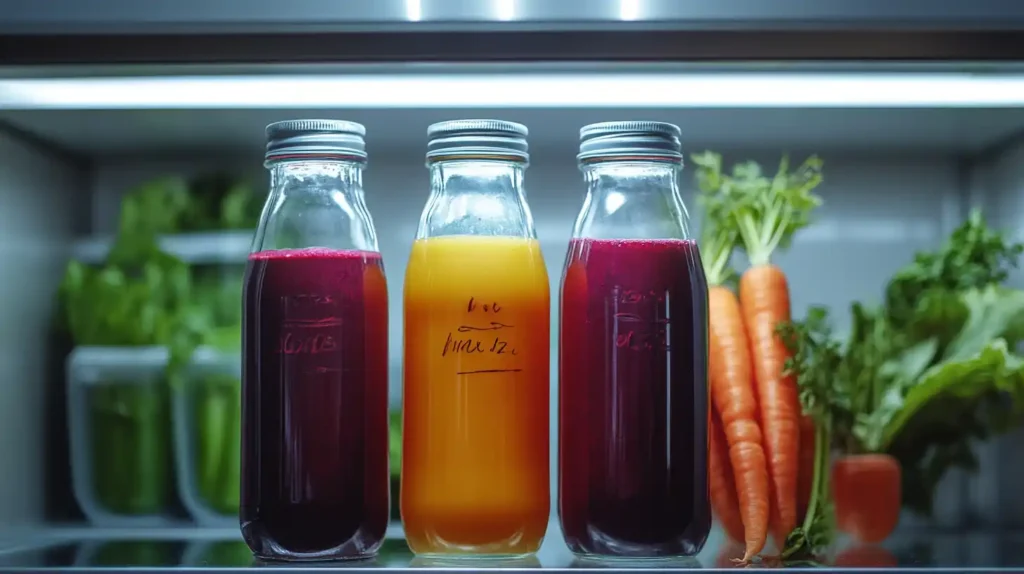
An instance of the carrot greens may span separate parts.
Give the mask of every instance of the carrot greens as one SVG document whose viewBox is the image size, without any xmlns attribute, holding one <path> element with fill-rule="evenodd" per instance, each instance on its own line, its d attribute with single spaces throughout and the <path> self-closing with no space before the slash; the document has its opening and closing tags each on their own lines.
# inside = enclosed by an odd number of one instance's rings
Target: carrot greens
<svg viewBox="0 0 1024 574">
<path fill-rule="evenodd" d="M 736 229 L 751 266 L 767 264 L 776 249 L 788 247 L 795 232 L 810 224 L 810 215 L 821 203 L 821 199 L 812 192 L 822 181 L 822 160 L 816 156 L 809 157 L 796 169 L 791 171 L 788 155 L 782 158 L 774 177 L 764 175 L 758 163 L 751 161 L 736 164 L 729 175 L 722 173 L 722 157 L 718 154 L 707 151 L 691 157 L 697 168 L 697 181 L 702 193 L 702 203 L 709 217 L 721 222 L 729 222 Z"/>
<path fill-rule="evenodd" d="M 780 325 L 779 332 L 793 356 L 786 363 L 786 373 L 795 377 L 799 388 L 800 403 L 804 413 L 810 415 L 815 424 L 814 467 L 810 500 L 803 521 L 787 537 L 781 555 L 782 560 L 808 559 L 820 554 L 832 539 L 834 524 L 828 480 L 830 447 L 835 412 L 846 412 L 846 395 L 842 386 L 842 378 L 839 372 L 843 366 L 842 355 L 839 345 L 833 340 L 827 322 L 827 313 L 822 309 L 812 309 L 805 321 Z"/>
</svg>

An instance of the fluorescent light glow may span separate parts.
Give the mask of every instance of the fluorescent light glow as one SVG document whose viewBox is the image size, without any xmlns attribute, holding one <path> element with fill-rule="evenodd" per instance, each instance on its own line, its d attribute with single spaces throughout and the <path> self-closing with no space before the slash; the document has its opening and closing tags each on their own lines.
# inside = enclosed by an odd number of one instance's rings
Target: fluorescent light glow
<svg viewBox="0 0 1024 574">
<path fill-rule="evenodd" d="M 515 0 L 495 0 L 496 4 L 496 12 L 498 20 L 506 21 L 515 20 Z"/>
<path fill-rule="evenodd" d="M 408 74 L 319 76 L 315 75 L 29 79 L 0 80 L 0 109 L 28 109 L 351 108 L 535 108 L 539 107 L 602 108 L 738 108 L 808 107 L 813 108 L 930 108 L 1013 107 L 1024 106 L 1024 75 L 918 74 L 590 74 Z"/>
<path fill-rule="evenodd" d="M 620 19 L 624 21 L 631 21 L 639 19 L 640 5 L 640 0 L 620 0 Z"/>
<path fill-rule="evenodd" d="M 421 21 L 422 15 L 421 0 L 405 0 L 406 14 L 408 21 Z"/>
</svg>

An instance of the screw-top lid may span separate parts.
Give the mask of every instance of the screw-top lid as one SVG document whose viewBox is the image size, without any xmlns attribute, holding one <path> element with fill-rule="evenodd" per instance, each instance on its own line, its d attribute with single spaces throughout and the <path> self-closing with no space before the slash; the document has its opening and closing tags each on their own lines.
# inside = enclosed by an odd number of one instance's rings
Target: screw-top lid
<svg viewBox="0 0 1024 574">
<path fill-rule="evenodd" d="M 436 123 L 429 126 L 427 132 L 429 141 L 426 157 L 428 162 L 447 156 L 463 156 L 517 158 L 526 161 L 529 157 L 527 140 L 528 130 L 524 125 L 507 121 L 485 120 L 455 120 Z"/>
<path fill-rule="evenodd" d="M 681 131 L 679 127 L 671 123 L 648 121 L 613 121 L 585 125 L 580 131 L 580 149 L 577 160 L 584 162 L 589 160 L 610 159 L 621 157 L 635 157 L 681 161 L 683 157 L 680 139 Z"/>
<path fill-rule="evenodd" d="M 358 123 L 341 120 L 309 119 L 278 121 L 266 127 L 266 161 L 296 157 L 342 157 L 354 160 L 365 160 L 367 156 L 364 137 L 366 133 L 365 127 Z"/>
</svg>

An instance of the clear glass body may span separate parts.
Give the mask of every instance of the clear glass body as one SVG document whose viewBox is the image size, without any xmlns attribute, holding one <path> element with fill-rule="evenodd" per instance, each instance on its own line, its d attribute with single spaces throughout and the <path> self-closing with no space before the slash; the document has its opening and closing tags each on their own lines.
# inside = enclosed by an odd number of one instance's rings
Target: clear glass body
<svg viewBox="0 0 1024 574">
<path fill-rule="evenodd" d="M 431 165 L 431 193 L 422 215 L 405 276 L 404 315 L 403 440 L 401 486 L 401 514 L 408 544 L 416 554 L 428 556 L 506 557 L 527 555 L 539 549 L 549 518 L 549 349 L 550 299 L 548 278 L 522 185 L 525 165 L 508 160 L 450 159 Z"/>
<path fill-rule="evenodd" d="M 240 519 L 243 538 L 258 558 L 282 560 L 358 559 L 375 555 L 384 538 L 389 516 L 387 286 L 372 220 L 366 208 L 361 181 L 362 165 L 352 161 L 282 161 L 271 166 L 272 187 L 257 230 L 243 285 L 242 480 Z"/>
<path fill-rule="evenodd" d="M 678 191 L 678 163 L 633 160 L 596 163 L 582 167 L 588 188 L 584 205 L 576 221 L 562 279 L 560 309 L 559 511 L 563 533 L 570 550 L 578 555 L 628 559 L 669 558 L 694 555 L 703 547 L 712 524 L 708 487 L 708 290 L 697 246 L 688 234 L 686 211 Z"/>
</svg>

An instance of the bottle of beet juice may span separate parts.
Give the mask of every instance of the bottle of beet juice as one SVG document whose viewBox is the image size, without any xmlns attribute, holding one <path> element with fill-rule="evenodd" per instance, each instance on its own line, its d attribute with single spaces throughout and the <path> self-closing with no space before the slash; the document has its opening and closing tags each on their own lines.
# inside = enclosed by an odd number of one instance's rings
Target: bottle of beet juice
<svg viewBox="0 0 1024 574">
<path fill-rule="evenodd" d="M 654 122 L 608 122 L 583 127 L 578 158 L 589 190 L 576 222 L 562 279 L 560 332 L 559 509 L 564 537 L 570 549 L 578 555 L 628 559 L 667 558 L 694 555 L 703 547 L 712 524 L 708 490 L 708 293 L 697 245 L 690 236 L 677 182 L 682 162 L 678 126 Z"/>
<path fill-rule="evenodd" d="M 244 282 L 241 530 L 245 541 L 258 558 L 281 560 L 359 559 L 375 555 L 384 537 L 389 515 L 387 360 L 387 287 L 373 223 L 363 198 L 362 171 L 366 161 L 363 125 L 336 120 L 295 120 L 268 125 L 266 163 L 271 172 L 271 190 L 255 236 Z"/>
</svg>

